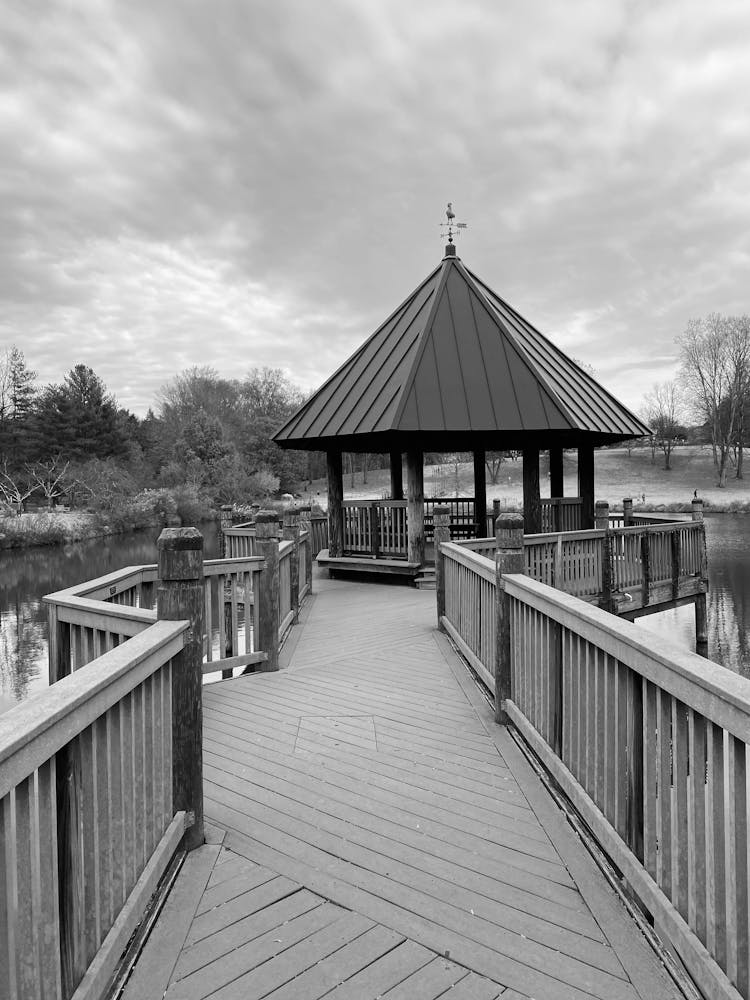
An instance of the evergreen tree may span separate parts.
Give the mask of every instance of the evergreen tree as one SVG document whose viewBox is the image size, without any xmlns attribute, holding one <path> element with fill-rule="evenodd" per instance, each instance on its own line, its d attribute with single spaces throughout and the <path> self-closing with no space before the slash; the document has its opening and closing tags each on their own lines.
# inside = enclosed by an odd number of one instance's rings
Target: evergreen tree
<svg viewBox="0 0 750 1000">
<path fill-rule="evenodd" d="M 27 366 L 24 354 L 13 344 L 6 352 L 4 357 L 0 362 L 0 452 L 10 468 L 17 468 L 29 457 L 28 452 L 30 445 L 31 418 L 36 392 L 35 382 L 37 374 Z"/>
<path fill-rule="evenodd" d="M 40 456 L 59 454 L 72 461 L 98 458 L 120 457 L 127 454 L 128 438 L 123 421 L 119 418 L 116 402 L 101 379 L 90 367 L 80 364 L 72 369 L 61 384 L 48 386 L 38 400 L 35 409 L 36 450 Z"/>
</svg>

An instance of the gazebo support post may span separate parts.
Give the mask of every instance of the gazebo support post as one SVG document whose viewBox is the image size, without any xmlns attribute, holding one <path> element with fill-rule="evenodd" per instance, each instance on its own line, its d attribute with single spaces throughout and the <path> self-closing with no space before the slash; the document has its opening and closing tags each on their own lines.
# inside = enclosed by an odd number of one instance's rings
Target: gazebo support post
<svg viewBox="0 0 750 1000">
<path fill-rule="evenodd" d="M 594 464 L 594 450 L 592 445 L 579 445 L 578 450 L 578 493 L 582 500 L 581 521 L 581 529 L 586 530 L 593 529 L 595 521 L 595 506 L 594 491 L 595 487 Z"/>
<path fill-rule="evenodd" d="M 390 473 L 391 499 L 396 500 L 403 500 L 404 496 L 403 491 L 403 480 L 402 455 L 400 451 L 391 450 L 389 454 L 390 464 Z"/>
<path fill-rule="evenodd" d="M 414 449 L 410 449 L 406 454 L 407 474 L 407 518 L 408 540 L 408 561 L 421 565 L 424 561 L 425 546 L 424 527 L 424 520 L 423 451 Z"/>
<path fill-rule="evenodd" d="M 553 498 L 562 498 L 564 494 L 563 463 L 563 449 L 559 447 L 549 449 L 550 490 L 550 496 Z"/>
<path fill-rule="evenodd" d="M 475 504 L 474 519 L 477 525 L 477 537 L 481 538 L 486 536 L 487 532 L 486 477 L 486 454 L 484 448 L 475 448 L 473 453 L 474 475 L 474 500 Z"/>
<path fill-rule="evenodd" d="M 328 450 L 327 455 L 328 514 L 329 550 L 329 558 L 340 558 L 343 554 L 344 523 L 343 508 L 343 476 L 342 455 L 340 451 Z"/>
<path fill-rule="evenodd" d="M 524 534 L 536 534 L 541 532 L 541 513 L 539 467 L 539 448 L 523 448 L 523 496 Z"/>
</svg>

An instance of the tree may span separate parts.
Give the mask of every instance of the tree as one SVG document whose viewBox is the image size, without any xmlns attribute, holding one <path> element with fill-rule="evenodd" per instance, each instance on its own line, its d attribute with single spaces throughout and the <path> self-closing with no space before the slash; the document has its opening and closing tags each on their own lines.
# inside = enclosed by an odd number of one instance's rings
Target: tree
<svg viewBox="0 0 750 1000">
<path fill-rule="evenodd" d="M 108 393 L 104 383 L 90 367 L 78 364 L 68 374 L 61 385 L 48 385 L 37 401 L 34 417 L 37 455 L 61 454 L 66 460 L 83 461 L 92 458 L 104 459 L 124 456 L 127 452 L 127 436 L 120 419 L 114 397 Z"/>
<path fill-rule="evenodd" d="M 31 415 L 36 391 L 35 385 L 36 373 L 28 368 L 22 351 L 12 344 L 0 361 L 0 452 L 14 469 L 21 462 L 28 447 Z"/>
<path fill-rule="evenodd" d="M 700 419 L 707 422 L 711 430 L 713 453 L 720 487 L 726 487 L 727 466 L 733 447 L 737 446 L 738 434 L 741 430 L 744 403 L 750 391 L 750 320 L 747 316 L 727 317 L 711 313 L 707 318 L 690 321 L 684 334 L 678 338 L 681 361 L 681 381 L 686 390 L 693 410 Z M 738 461 L 738 472 L 742 475 L 742 457 Z"/>
<path fill-rule="evenodd" d="M 502 463 L 508 456 L 508 451 L 488 451 L 485 456 L 485 463 L 490 479 L 492 485 L 497 485 L 499 478 Z"/>
<path fill-rule="evenodd" d="M 644 398 L 643 410 L 645 419 L 653 431 L 652 439 L 655 447 L 659 447 L 663 451 L 666 471 L 671 469 L 671 456 L 677 435 L 681 427 L 682 404 L 677 384 L 673 381 L 655 384 L 650 392 Z"/>
</svg>

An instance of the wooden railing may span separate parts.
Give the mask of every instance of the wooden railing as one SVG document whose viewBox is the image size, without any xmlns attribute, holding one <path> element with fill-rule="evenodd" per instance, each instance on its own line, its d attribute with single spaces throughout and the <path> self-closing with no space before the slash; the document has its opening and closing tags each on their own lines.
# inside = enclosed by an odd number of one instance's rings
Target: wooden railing
<svg viewBox="0 0 750 1000">
<path fill-rule="evenodd" d="M 498 719 L 511 721 L 561 787 L 707 997 L 750 997 L 750 903 L 748 892 L 747 744 L 750 740 L 750 681 L 653 635 L 636 630 L 613 615 L 525 575 L 502 575 L 502 567 L 515 561 L 521 568 L 527 560 L 520 527 L 515 550 L 498 549 L 497 564 L 464 544 L 441 542 L 437 576 L 438 617 L 441 625 L 497 699 Z M 699 525 L 683 524 L 664 534 L 671 554 L 676 531 L 687 530 L 690 540 L 700 536 Z M 628 529 L 620 537 L 650 538 L 657 529 Z M 705 558 L 686 545 L 686 559 Z"/>
<path fill-rule="evenodd" d="M 310 591 L 309 535 L 290 523 L 291 537 L 279 543 L 275 514 L 261 511 L 258 516 L 257 555 L 201 562 L 202 539 L 194 529 L 167 529 L 159 539 L 161 580 L 156 566 L 130 567 L 47 597 L 50 615 L 50 688 L 2 716 L 0 728 L 0 997 L 98 998 L 104 994 L 132 934 L 181 840 L 188 850 L 203 842 L 200 715 L 201 675 L 259 664 L 265 669 L 278 669 L 278 643 L 297 617 L 300 597 Z"/>
<path fill-rule="evenodd" d="M 79 669 L 94 659 L 148 628 L 157 620 L 155 605 L 157 570 L 156 564 L 125 568 L 98 579 L 44 597 L 48 606 L 50 683 Z M 253 648 L 253 638 L 258 632 L 257 610 L 254 597 L 264 565 L 262 557 L 255 556 L 242 559 L 208 560 L 203 563 L 205 618 L 203 674 L 234 670 L 265 661 L 264 653 Z"/>
<path fill-rule="evenodd" d="M 643 635 L 610 615 L 522 576 L 507 576 L 504 582 L 510 626 L 510 697 L 503 705 L 506 713 L 561 786 L 638 897 L 664 931 L 703 993 L 714 998 L 736 996 L 730 983 L 746 998 L 750 995 L 750 956 L 748 878 L 747 744 L 750 740 L 750 681 L 654 635 Z"/>
<path fill-rule="evenodd" d="M 706 587 L 706 557 L 704 525 L 702 521 L 683 521 L 610 529 L 524 536 L 525 572 L 529 577 L 620 614 L 626 614 L 658 604 L 664 604 L 693 595 Z M 460 547 L 494 560 L 496 548 L 495 538 L 466 540 Z"/>
<path fill-rule="evenodd" d="M 344 524 L 343 547 L 344 555 L 351 556 L 360 555 L 375 558 L 407 558 L 408 550 L 408 541 L 406 525 L 406 501 L 348 500 L 343 505 Z"/>
</svg>

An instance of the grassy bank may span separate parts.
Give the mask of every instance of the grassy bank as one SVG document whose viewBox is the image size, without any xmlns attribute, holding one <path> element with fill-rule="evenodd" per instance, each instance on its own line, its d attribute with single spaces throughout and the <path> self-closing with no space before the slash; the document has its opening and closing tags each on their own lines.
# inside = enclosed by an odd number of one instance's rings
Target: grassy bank
<svg viewBox="0 0 750 1000">
<path fill-rule="evenodd" d="M 614 507 L 621 507 L 623 497 L 632 497 L 637 510 L 688 511 L 695 489 L 709 511 L 750 511 L 750 464 L 748 468 L 748 479 L 734 479 L 734 469 L 730 469 L 726 488 L 719 489 L 710 446 L 681 446 L 672 453 L 672 470 L 664 470 L 663 455 L 658 451 L 653 462 L 649 448 L 634 448 L 629 454 L 626 448 L 595 451 L 596 499 L 606 500 Z M 452 462 L 425 468 L 425 497 L 474 494 L 472 464 L 459 464 L 457 472 Z M 502 461 L 497 484 L 487 484 L 487 497 L 490 502 L 497 497 L 508 508 L 519 507 L 522 500 L 522 463 L 520 459 Z M 386 469 L 368 472 L 368 482 L 364 485 L 361 472 L 356 473 L 353 487 L 350 474 L 344 477 L 344 496 L 352 498 L 378 498 L 387 495 L 390 475 Z M 577 464 L 575 452 L 564 454 L 565 495 L 577 496 Z M 547 454 L 542 454 L 540 465 L 541 495 L 549 495 Z M 311 497 L 326 506 L 326 480 L 318 480 L 312 484 Z"/>
</svg>

